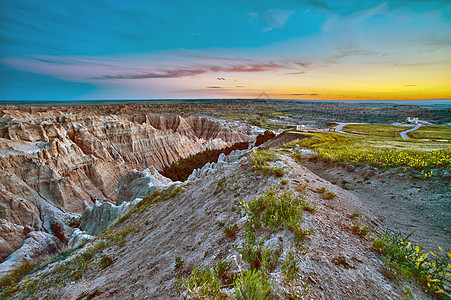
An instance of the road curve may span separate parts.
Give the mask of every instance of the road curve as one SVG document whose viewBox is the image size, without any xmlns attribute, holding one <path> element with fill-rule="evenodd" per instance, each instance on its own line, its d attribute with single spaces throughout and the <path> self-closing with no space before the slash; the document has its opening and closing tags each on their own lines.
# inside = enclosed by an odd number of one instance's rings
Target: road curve
<svg viewBox="0 0 451 300">
<path fill-rule="evenodd" d="M 401 138 L 405 139 L 409 139 L 410 137 L 406 134 L 408 133 L 416 130 L 423 126 L 422 124 L 417 124 L 415 127 L 405 131 L 401 132 L 400 133 Z"/>
<path fill-rule="evenodd" d="M 355 124 L 366 124 L 364 123 L 338 123 L 338 125 L 334 127 L 334 131 L 337 132 L 341 133 L 354 135 L 358 135 L 358 134 L 346 132 L 342 130 L 345 126 Z M 401 138 L 406 139 L 410 139 L 410 137 L 406 134 L 408 133 L 416 130 L 423 126 L 422 124 L 416 124 L 416 126 L 415 127 L 405 131 L 399 132 Z"/>
<path fill-rule="evenodd" d="M 341 130 L 345 127 L 345 126 L 355 124 L 365 124 L 363 123 L 338 123 L 338 125 L 334 127 L 334 131 L 337 132 L 347 134 L 357 135 L 357 134 L 346 132 Z"/>
</svg>

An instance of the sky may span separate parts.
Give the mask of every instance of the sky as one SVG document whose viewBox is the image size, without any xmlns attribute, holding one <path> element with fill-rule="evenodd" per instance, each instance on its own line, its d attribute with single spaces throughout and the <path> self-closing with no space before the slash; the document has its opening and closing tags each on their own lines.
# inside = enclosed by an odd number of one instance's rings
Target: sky
<svg viewBox="0 0 451 300">
<path fill-rule="evenodd" d="M 281 0 L 277 1 L 237 0 L 220 1 L 142 0 L 125 1 L 121 0 L 0 0 L 0 100 L 85 100 L 108 99 L 150 99 L 257 98 L 263 93 L 273 99 L 342 100 L 403 100 L 451 98 L 451 0 L 390 0 L 386 1 L 360 0 Z"/>
</svg>

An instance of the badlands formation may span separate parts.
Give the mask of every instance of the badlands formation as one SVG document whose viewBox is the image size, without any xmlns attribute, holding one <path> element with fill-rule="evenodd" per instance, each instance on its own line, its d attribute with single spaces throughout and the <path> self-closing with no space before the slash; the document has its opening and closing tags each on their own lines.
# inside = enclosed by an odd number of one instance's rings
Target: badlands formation
<svg viewBox="0 0 451 300">
<path fill-rule="evenodd" d="M 180 159 L 208 149 L 221 149 L 239 142 L 253 142 L 262 131 L 252 125 L 278 126 L 267 116 L 275 110 L 268 103 L 257 102 L 261 107 L 259 111 L 249 102 L 237 101 L 234 106 L 230 104 L 191 104 L 191 111 L 209 108 L 208 114 L 216 117 L 222 114 L 249 121 L 222 124 L 206 116 L 173 114 L 188 107 L 186 103 L 175 105 L 157 104 L 137 106 L 121 105 L 49 108 L 4 106 L 0 108 L 0 256 L 0 278 L 24 261 L 37 262 L 35 268 L 21 280 L 1 287 L 0 293 L 16 299 L 175 299 L 197 298 L 195 294 L 210 287 L 207 281 L 191 287 L 185 279 L 198 268 L 200 274 L 221 263 L 229 268 L 221 279 L 220 292 L 224 299 L 236 298 L 236 281 L 250 266 L 249 253 L 260 253 L 259 262 L 263 263 L 263 252 L 269 253 L 269 265 L 264 271 L 272 283 L 273 299 L 433 299 L 416 281 L 399 277 L 372 245 L 372 236 L 380 236 L 388 229 L 398 230 L 405 234 L 415 231 L 411 238 L 414 243 L 426 244 L 426 249 L 449 248 L 449 176 L 430 180 L 411 179 L 395 172 L 381 172 L 367 166 L 353 167 L 320 162 L 308 157 L 313 151 L 283 146 L 294 139 L 308 138 L 306 134 L 288 131 L 261 145 L 261 149 L 276 148 L 273 159 L 258 172 L 252 150 L 233 151 L 193 171 L 185 182 L 174 182 L 158 173 L 166 166 Z M 250 227 L 245 205 L 270 192 L 291 193 L 303 201 L 297 234 L 284 225 L 276 229 Z M 290 254 L 297 263 L 298 270 L 290 283 L 284 273 Z M 292 117 L 282 120 L 290 125 L 303 125 L 304 117 Z M 282 103 L 281 111 L 292 110 L 291 103 Z M 325 119 L 332 115 L 320 110 Z M 372 232 L 367 235 L 361 232 L 366 228 Z M 356 121 L 352 119 L 336 119 L 345 122 Z M 50 256 L 41 262 L 41 256 Z M 382 118 L 379 110 L 376 118 Z M 305 234 L 299 242 L 299 234 Z"/>
<path fill-rule="evenodd" d="M 17 108 L 13 106 L 5 106 L 0 113 L 0 263 L 23 244 L 30 248 L 39 248 L 36 254 L 49 254 L 68 244 L 74 229 L 80 225 L 80 214 L 85 208 L 123 203 L 121 192 L 118 199 L 118 185 L 122 176 L 132 171 L 128 177 L 133 176 L 150 167 L 146 172 L 148 177 L 175 161 L 208 149 L 221 149 L 237 142 L 250 141 L 252 137 L 238 132 L 202 116 L 193 116 L 183 117 L 171 114 L 162 115 L 139 112 L 109 114 L 101 109 L 87 108 L 76 111 L 40 108 Z M 99 229 L 90 229 L 90 233 L 97 233 Z M 158 178 L 161 183 L 170 179 Z"/>
</svg>

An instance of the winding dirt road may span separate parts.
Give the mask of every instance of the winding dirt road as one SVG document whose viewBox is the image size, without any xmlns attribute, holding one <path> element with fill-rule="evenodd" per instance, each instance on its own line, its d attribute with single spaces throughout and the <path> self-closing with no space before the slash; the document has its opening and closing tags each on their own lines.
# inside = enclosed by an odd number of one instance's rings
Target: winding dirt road
<svg viewBox="0 0 451 300">
<path fill-rule="evenodd" d="M 401 132 L 400 133 L 401 138 L 406 139 L 410 139 L 410 137 L 406 134 L 408 133 L 416 130 L 423 126 L 422 124 L 417 124 L 414 128 Z"/>
<path fill-rule="evenodd" d="M 338 125 L 334 127 L 335 131 L 336 132 L 353 135 L 357 135 L 359 134 L 351 133 L 343 131 L 343 128 L 348 125 L 357 124 L 363 124 L 368 125 L 365 123 L 338 123 Z M 401 138 L 406 139 L 410 139 L 410 137 L 406 134 L 408 133 L 416 130 L 423 126 L 422 124 L 416 124 L 416 126 L 415 127 L 405 131 L 399 132 Z"/>
</svg>

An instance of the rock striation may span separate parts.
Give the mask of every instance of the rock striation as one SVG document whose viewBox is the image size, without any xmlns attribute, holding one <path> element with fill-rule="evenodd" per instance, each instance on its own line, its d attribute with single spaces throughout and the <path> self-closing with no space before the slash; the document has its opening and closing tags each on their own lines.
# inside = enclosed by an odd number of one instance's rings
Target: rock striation
<svg viewBox="0 0 451 300">
<path fill-rule="evenodd" d="M 113 114 L 98 109 L 70 110 L 57 111 L 50 108 L 34 109 L 25 109 L 8 106 L 1 109 L 0 114 L 0 262 L 21 246 L 29 231 L 42 231 L 55 236 L 65 245 L 70 240 L 73 227 L 77 227 L 77 217 L 83 210 L 83 204 L 97 207 L 99 203 L 115 203 L 136 197 L 144 192 L 123 192 L 118 196 L 117 187 L 121 176 L 134 169 L 138 172 L 150 167 L 159 170 L 177 160 L 207 149 L 220 149 L 236 142 L 251 141 L 251 137 L 236 131 L 205 117 L 197 116 L 184 117 L 173 115 L 157 115 L 128 109 L 123 112 L 117 111 Z"/>
<path fill-rule="evenodd" d="M 63 245 L 55 236 L 49 234 L 42 231 L 31 231 L 27 236 L 20 248 L 8 257 L 0 266 L 0 278 L 7 274 L 8 272 L 12 270 L 17 266 L 24 262 L 36 259 L 43 256 L 49 256 L 58 253 L 62 249 Z"/>
</svg>

